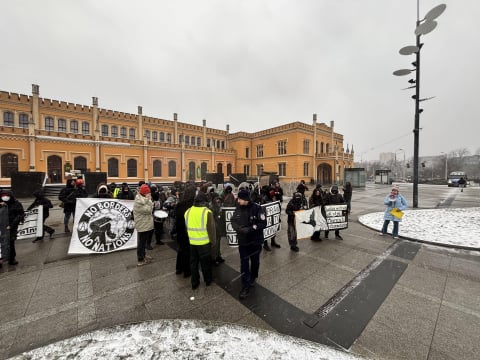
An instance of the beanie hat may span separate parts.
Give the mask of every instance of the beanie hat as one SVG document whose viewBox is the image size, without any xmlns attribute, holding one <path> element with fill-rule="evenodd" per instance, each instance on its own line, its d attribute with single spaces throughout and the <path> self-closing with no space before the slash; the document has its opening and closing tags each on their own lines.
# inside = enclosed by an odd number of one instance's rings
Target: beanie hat
<svg viewBox="0 0 480 360">
<path fill-rule="evenodd" d="M 108 191 L 108 189 L 106 185 L 101 185 L 102 186 L 99 186 L 98 191 L 99 195 L 101 193 L 107 193 Z"/>
<path fill-rule="evenodd" d="M 240 190 L 238 194 L 238 198 L 243 200 L 250 201 L 250 192 L 249 194 L 248 190 L 243 189 L 241 190 Z"/>
<path fill-rule="evenodd" d="M 151 192 L 149 186 L 145 184 L 142 184 L 139 189 L 139 193 L 142 195 L 145 195 Z"/>
</svg>

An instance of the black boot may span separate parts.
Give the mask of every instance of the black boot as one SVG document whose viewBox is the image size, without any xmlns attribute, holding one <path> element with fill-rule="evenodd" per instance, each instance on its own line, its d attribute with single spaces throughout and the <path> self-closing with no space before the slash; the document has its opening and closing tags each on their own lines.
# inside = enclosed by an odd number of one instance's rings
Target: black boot
<svg viewBox="0 0 480 360">
<path fill-rule="evenodd" d="M 70 231 L 67 224 L 66 226 L 65 224 L 65 231 L 64 229 L 65 233 L 70 233 Z"/>
<path fill-rule="evenodd" d="M 271 251 L 271 249 L 269 245 L 267 240 L 265 240 L 263 246 L 263 247 L 265 250 L 266 251 Z"/>
<path fill-rule="evenodd" d="M 277 243 L 276 242 L 275 238 L 272 238 L 271 241 L 271 246 L 277 248 L 281 248 L 281 246 Z"/>
</svg>

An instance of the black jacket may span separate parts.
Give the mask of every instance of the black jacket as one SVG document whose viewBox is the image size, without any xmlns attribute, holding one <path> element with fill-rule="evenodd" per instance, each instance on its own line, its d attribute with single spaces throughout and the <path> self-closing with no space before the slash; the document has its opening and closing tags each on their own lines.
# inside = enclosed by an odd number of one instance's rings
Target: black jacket
<svg viewBox="0 0 480 360">
<path fill-rule="evenodd" d="M 262 245 L 264 240 L 263 231 L 267 226 L 266 217 L 263 208 L 259 205 L 251 201 L 250 200 L 246 206 L 237 205 L 237 206 L 231 219 L 232 228 L 237 232 L 238 244 L 240 246 L 255 245 Z"/>
</svg>

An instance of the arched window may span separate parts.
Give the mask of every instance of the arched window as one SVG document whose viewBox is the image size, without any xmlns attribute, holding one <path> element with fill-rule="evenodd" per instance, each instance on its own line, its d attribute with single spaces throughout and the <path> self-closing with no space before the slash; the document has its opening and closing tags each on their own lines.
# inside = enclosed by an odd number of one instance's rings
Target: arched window
<svg viewBox="0 0 480 360">
<path fill-rule="evenodd" d="M 45 120 L 45 130 L 48 131 L 54 131 L 54 119 L 51 117 L 46 117 Z"/>
<path fill-rule="evenodd" d="M 207 164 L 206 162 L 202 162 L 201 165 L 201 178 L 204 179 L 206 178 L 207 168 Z"/>
<path fill-rule="evenodd" d="M 223 168 L 222 163 L 218 163 L 217 166 L 217 174 L 219 174 L 223 172 L 223 170 L 222 172 Z"/>
<path fill-rule="evenodd" d="M 121 127 L 120 132 L 120 134 L 121 138 L 127 138 L 127 131 L 126 127 Z"/>
<path fill-rule="evenodd" d="M 153 176 L 156 177 L 161 177 L 162 175 L 162 162 L 159 160 L 154 160 L 153 163 Z"/>
<path fill-rule="evenodd" d="M 171 133 L 167 133 L 166 136 L 166 142 L 168 143 L 172 143 L 172 135 Z"/>
<path fill-rule="evenodd" d="M 188 145 L 190 144 L 190 138 L 187 134 L 185 137 L 185 144 Z"/>
<path fill-rule="evenodd" d="M 28 114 L 21 113 L 20 115 L 19 113 L 19 127 L 22 128 L 28 128 L 29 117 Z"/>
<path fill-rule="evenodd" d="M 74 158 L 74 169 L 76 170 L 80 170 L 82 174 L 86 173 L 87 169 L 87 160 L 86 158 L 82 156 L 79 156 Z"/>
<path fill-rule="evenodd" d="M 164 142 L 165 140 L 165 134 L 162 132 L 160 132 L 159 135 L 159 140 L 160 142 Z"/>
<path fill-rule="evenodd" d="M 10 178 L 12 173 L 18 171 L 18 156 L 14 154 L 10 153 L 6 153 L 1 156 L 1 177 L 4 178 Z"/>
<path fill-rule="evenodd" d="M 188 166 L 188 180 L 195 180 L 195 162 L 191 161 Z"/>
<path fill-rule="evenodd" d="M 175 177 L 176 175 L 176 161 L 172 160 L 171 159 L 168 163 L 168 176 L 171 177 Z"/>
<path fill-rule="evenodd" d="M 13 127 L 14 125 L 14 114 L 11 112 L 7 112 L 9 111 L 5 112 L 4 111 L 3 118 L 4 118 L 3 121 L 4 126 L 8 126 Z"/>
<path fill-rule="evenodd" d="M 321 142 L 320 147 L 320 153 L 324 153 L 324 142 Z"/>
<path fill-rule="evenodd" d="M 157 142 L 158 140 L 158 133 L 156 131 L 152 131 L 152 141 Z"/>
<path fill-rule="evenodd" d="M 330 153 L 330 145 L 328 142 L 326 145 L 326 153 Z"/>
<path fill-rule="evenodd" d="M 66 127 L 66 120 L 64 119 L 58 119 L 58 128 L 57 126 L 58 132 L 66 132 L 67 128 Z"/>
<path fill-rule="evenodd" d="M 137 161 L 134 159 L 129 159 L 127 162 L 127 177 L 137 177 Z"/>
<path fill-rule="evenodd" d="M 232 166 L 229 162 L 227 165 L 227 176 L 231 175 L 232 173 Z"/>
<path fill-rule="evenodd" d="M 150 130 L 145 130 L 145 131 L 144 135 L 147 140 L 150 140 Z"/>
<path fill-rule="evenodd" d="M 60 156 L 56 155 L 52 155 L 47 157 L 47 173 L 51 183 L 61 183 L 62 181 L 63 168 L 62 163 L 62 159 Z"/>
<path fill-rule="evenodd" d="M 199 146 L 200 148 L 201 144 L 201 138 L 199 137 L 197 137 L 197 146 Z"/>
<path fill-rule="evenodd" d="M 70 132 L 76 134 L 78 134 L 78 121 L 76 120 L 71 120 L 70 123 Z"/>
<path fill-rule="evenodd" d="M 114 158 L 109 158 L 108 161 L 108 177 L 117 177 L 119 176 L 118 159 Z"/>
<path fill-rule="evenodd" d="M 111 136 L 114 137 L 118 137 L 118 127 L 116 126 L 112 126 L 111 129 Z"/>
</svg>

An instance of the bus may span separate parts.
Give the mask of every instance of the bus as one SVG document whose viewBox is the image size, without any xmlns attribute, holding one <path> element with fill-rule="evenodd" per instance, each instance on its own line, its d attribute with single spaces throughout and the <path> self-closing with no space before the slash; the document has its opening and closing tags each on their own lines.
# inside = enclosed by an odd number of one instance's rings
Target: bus
<svg viewBox="0 0 480 360">
<path fill-rule="evenodd" d="M 458 181 L 463 177 L 467 182 L 467 176 L 466 172 L 460 171 L 453 171 L 452 173 L 451 171 L 448 177 L 448 187 L 457 187 L 459 186 Z"/>
</svg>

